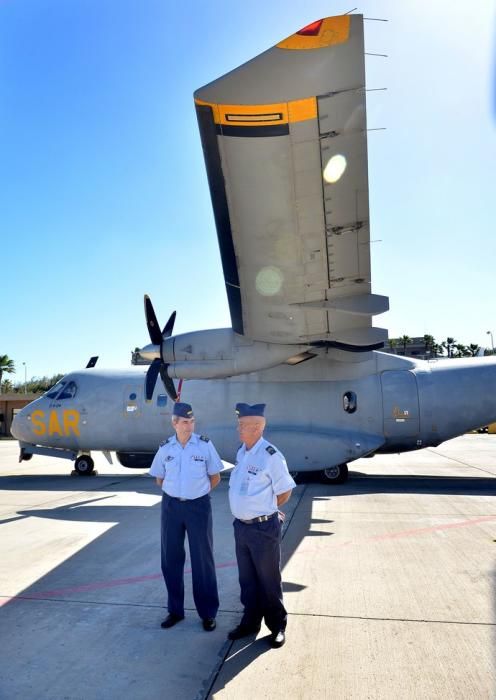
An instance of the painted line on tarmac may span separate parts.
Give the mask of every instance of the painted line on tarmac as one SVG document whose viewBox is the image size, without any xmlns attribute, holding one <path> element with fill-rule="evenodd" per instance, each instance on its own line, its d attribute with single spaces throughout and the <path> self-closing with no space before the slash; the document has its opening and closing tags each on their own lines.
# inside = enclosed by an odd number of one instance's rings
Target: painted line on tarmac
<svg viewBox="0 0 496 700">
<path fill-rule="evenodd" d="M 427 451 L 431 452 L 431 453 L 444 458 L 455 462 L 466 467 L 477 470 L 494 477 L 494 472 L 488 471 L 488 470 L 469 463 L 457 458 L 445 453 L 439 451 L 435 448 L 427 448 Z"/>
<path fill-rule="evenodd" d="M 88 592 L 139 583 L 163 578 L 161 573 L 111 580 L 109 581 L 97 582 L 53 590 L 43 591 L 37 591 L 21 595 L 8 597 L 0 602 L 0 607 L 11 601 L 20 600 L 37 600 L 84 592 Z M 215 565 L 217 569 L 229 568 L 237 566 L 236 560 Z M 185 574 L 191 573 L 191 569 L 185 569 Z"/>
<path fill-rule="evenodd" d="M 480 523 L 487 522 L 496 521 L 496 515 L 480 517 L 472 520 L 466 520 L 453 523 L 448 523 L 426 527 L 407 530 L 368 537 L 362 539 L 350 540 L 333 544 L 329 544 L 327 548 L 337 548 L 379 541 L 398 539 L 440 531 L 472 526 Z M 322 548 L 307 548 L 296 549 L 296 554 L 306 554 L 313 552 L 322 551 Z"/>
</svg>

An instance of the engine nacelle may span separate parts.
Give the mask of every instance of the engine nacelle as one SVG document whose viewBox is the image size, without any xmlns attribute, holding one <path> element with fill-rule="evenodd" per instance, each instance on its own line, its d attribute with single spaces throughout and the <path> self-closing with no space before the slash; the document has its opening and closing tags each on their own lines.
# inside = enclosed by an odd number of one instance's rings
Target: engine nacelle
<svg viewBox="0 0 496 700">
<path fill-rule="evenodd" d="M 282 363 L 295 356 L 310 349 L 305 345 L 285 345 L 254 341 L 237 334 L 231 329 L 214 329 L 183 334 L 167 338 L 163 343 L 162 351 L 164 361 L 168 364 L 167 371 L 168 375 L 173 378 L 194 379 L 223 378 L 270 368 Z"/>
</svg>

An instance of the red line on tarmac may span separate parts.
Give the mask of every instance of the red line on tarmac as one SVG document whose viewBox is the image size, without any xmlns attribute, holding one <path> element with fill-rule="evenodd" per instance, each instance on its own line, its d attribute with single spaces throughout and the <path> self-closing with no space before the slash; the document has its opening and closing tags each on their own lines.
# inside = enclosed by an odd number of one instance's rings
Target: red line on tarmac
<svg viewBox="0 0 496 700">
<path fill-rule="evenodd" d="M 408 530 L 382 535 L 378 535 L 367 538 L 367 541 L 375 541 L 387 539 L 395 539 L 434 531 L 452 529 L 470 526 L 483 522 L 487 522 L 496 520 L 496 515 L 491 516 L 485 516 L 472 520 L 467 520 L 453 523 L 449 523 L 427 527 Z"/>
<path fill-rule="evenodd" d="M 75 593 L 92 591 L 110 588 L 153 580 L 162 578 L 162 574 L 153 574 L 136 577 L 132 577 L 112 580 L 111 581 L 97 582 L 71 587 L 45 591 L 37 591 L 23 595 L 13 596 L 0 601 L 0 607 L 11 601 L 18 600 L 32 600 L 43 599 L 51 597 L 57 597 Z M 233 561 L 224 563 L 217 564 L 216 569 L 228 568 L 236 566 L 236 562 Z M 191 573 L 191 568 L 185 570 L 185 573 Z"/>
<path fill-rule="evenodd" d="M 376 535 L 358 540 L 350 540 L 343 542 L 338 542 L 334 544 L 329 544 L 327 548 L 338 548 L 365 543 L 394 539 L 398 539 L 411 536 L 420 535 L 427 533 L 432 532 L 471 526 L 484 522 L 496 521 L 496 515 L 485 516 L 472 520 L 468 520 L 420 528 L 406 530 L 393 533 L 389 533 L 381 535 Z M 297 549 L 296 553 L 301 554 L 305 554 L 322 550 L 319 548 L 304 548 Z"/>
</svg>

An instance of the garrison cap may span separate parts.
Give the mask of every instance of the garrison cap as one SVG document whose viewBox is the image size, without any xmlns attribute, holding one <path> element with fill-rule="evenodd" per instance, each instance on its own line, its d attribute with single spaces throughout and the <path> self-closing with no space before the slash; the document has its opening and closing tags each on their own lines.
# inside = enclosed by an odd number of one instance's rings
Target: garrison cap
<svg viewBox="0 0 496 700">
<path fill-rule="evenodd" d="M 264 411 L 267 404 L 261 404 L 249 405 L 245 403 L 236 403 L 236 413 L 239 418 L 251 416 L 264 417 Z"/>
<path fill-rule="evenodd" d="M 193 410 L 190 404 L 179 402 L 174 403 L 173 414 L 175 416 L 184 418 L 189 419 L 194 417 Z"/>
</svg>

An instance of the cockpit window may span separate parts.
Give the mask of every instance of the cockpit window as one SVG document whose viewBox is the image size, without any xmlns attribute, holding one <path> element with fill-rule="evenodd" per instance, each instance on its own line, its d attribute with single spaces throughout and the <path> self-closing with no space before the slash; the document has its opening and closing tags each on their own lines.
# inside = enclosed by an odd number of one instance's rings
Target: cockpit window
<svg viewBox="0 0 496 700">
<path fill-rule="evenodd" d="M 55 385 L 46 395 L 49 398 L 55 400 L 62 400 L 67 399 L 74 398 L 77 392 L 77 384 L 73 381 L 67 382 L 63 381 Z"/>
<path fill-rule="evenodd" d="M 62 388 L 65 386 L 66 382 L 59 382 L 46 393 L 46 397 L 50 398 L 51 399 L 55 399 Z"/>
</svg>

